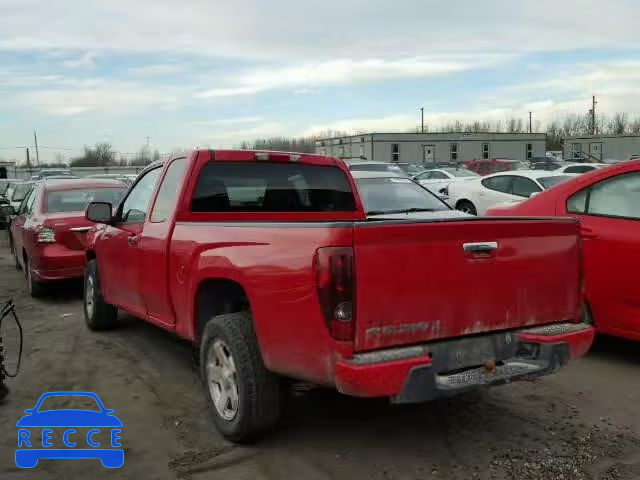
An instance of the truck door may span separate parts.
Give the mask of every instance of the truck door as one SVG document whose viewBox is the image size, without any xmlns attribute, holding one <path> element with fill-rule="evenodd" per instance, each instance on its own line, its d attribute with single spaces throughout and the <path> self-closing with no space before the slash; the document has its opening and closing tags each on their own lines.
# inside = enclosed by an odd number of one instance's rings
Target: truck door
<svg viewBox="0 0 640 480">
<path fill-rule="evenodd" d="M 130 190 L 119 208 L 119 221 L 112 225 L 107 226 L 103 236 L 106 241 L 96 244 L 96 251 L 102 284 L 109 302 L 136 314 L 145 315 L 146 309 L 140 291 L 140 271 L 141 265 L 139 251 L 139 243 L 145 220 L 147 216 L 150 202 L 160 173 L 162 169 L 158 167 L 143 174 Z"/>
<path fill-rule="evenodd" d="M 168 166 L 159 188 L 149 217 L 142 232 L 139 244 L 139 248 L 141 263 L 141 278 L 140 289 L 149 317 L 162 325 L 173 325 L 175 321 L 169 289 L 169 248 L 174 222 L 177 201 L 187 165 L 187 158 L 175 158 Z"/>
</svg>

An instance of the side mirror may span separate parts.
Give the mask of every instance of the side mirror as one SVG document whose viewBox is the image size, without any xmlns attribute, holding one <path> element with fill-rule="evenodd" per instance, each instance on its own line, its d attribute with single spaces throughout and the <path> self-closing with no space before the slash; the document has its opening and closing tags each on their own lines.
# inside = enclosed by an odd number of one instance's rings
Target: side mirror
<svg viewBox="0 0 640 480">
<path fill-rule="evenodd" d="M 13 206 L 9 205 L 4 205 L 0 206 L 0 216 L 4 217 L 8 217 L 13 216 L 16 214 L 15 209 Z"/>
<path fill-rule="evenodd" d="M 112 205 L 107 202 L 92 202 L 87 206 L 85 217 L 89 220 L 96 223 L 104 223 L 106 224 L 111 223 L 113 217 L 112 214 Z"/>
</svg>

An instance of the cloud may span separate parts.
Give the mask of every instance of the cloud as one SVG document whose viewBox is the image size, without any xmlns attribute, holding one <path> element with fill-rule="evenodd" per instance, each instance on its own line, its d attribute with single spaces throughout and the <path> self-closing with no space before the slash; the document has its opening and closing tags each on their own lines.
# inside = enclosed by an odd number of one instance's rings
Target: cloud
<svg viewBox="0 0 640 480">
<path fill-rule="evenodd" d="M 200 56 L 279 60 L 284 57 L 302 61 L 309 58 L 328 60 L 337 56 L 356 59 L 373 56 L 386 58 L 419 56 L 425 52 L 436 53 L 530 52 L 598 48 L 637 48 L 637 4 L 636 0 L 543 0 L 533 1 L 493 0 L 489 2 L 418 0 L 400 0 L 396 2 L 378 2 L 326 0 L 322 2 L 235 0 L 190 0 L 188 9 L 179 0 L 138 0 L 134 9 L 127 0 L 84 2 L 80 9 L 70 0 L 22 0 L 18 2 L 4 2 L 2 9 L 3 28 L 0 34 L 0 48 L 15 50 L 52 49 L 157 53 L 175 53 Z"/>
<path fill-rule="evenodd" d="M 95 61 L 96 55 L 91 52 L 86 52 L 78 58 L 74 59 L 67 60 L 62 62 L 62 66 L 66 68 L 73 69 L 91 69 L 95 68 Z"/>
<path fill-rule="evenodd" d="M 152 65 L 147 65 L 131 68 L 127 71 L 131 76 L 142 77 L 159 76 L 176 74 L 183 73 L 187 70 L 186 66 L 174 64 L 150 64 Z"/>
<path fill-rule="evenodd" d="M 334 84 L 348 84 L 400 79 L 422 78 L 450 74 L 466 70 L 493 67 L 505 62 L 511 56 L 497 55 L 475 56 L 420 57 L 389 60 L 378 58 L 359 60 L 339 59 L 322 62 L 310 62 L 297 65 L 266 69 L 262 68 L 243 74 L 229 81 L 227 86 L 220 86 L 196 94 L 197 98 L 212 98 L 255 94 L 273 89 L 302 87 L 302 92 L 311 87 Z"/>
<path fill-rule="evenodd" d="M 262 122 L 264 118 L 260 116 L 250 116 L 246 117 L 229 118 L 208 120 L 198 122 L 194 122 L 194 125 L 207 127 L 212 126 L 234 125 L 239 124 L 246 124 Z"/>
<path fill-rule="evenodd" d="M 145 85 L 123 82 L 116 82 L 101 80 L 89 80 L 73 82 L 68 81 L 56 88 L 27 91 L 19 95 L 19 102 L 27 104 L 32 108 L 53 116 L 72 116 L 91 113 L 102 114 L 113 116 L 123 116 L 154 109 L 168 109 L 175 108 L 181 104 L 182 92 L 176 88 L 153 85 Z"/>
</svg>

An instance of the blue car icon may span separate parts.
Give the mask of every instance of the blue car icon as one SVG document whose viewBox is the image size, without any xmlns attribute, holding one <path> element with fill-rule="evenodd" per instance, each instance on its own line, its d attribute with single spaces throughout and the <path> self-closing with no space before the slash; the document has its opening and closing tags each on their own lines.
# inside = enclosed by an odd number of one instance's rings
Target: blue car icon
<svg viewBox="0 0 640 480">
<path fill-rule="evenodd" d="M 120 468 L 124 462 L 124 451 L 120 443 L 122 422 L 114 415 L 114 410 L 105 408 L 98 396 L 91 392 L 67 391 L 47 392 L 41 396 L 34 408 L 25 410 L 26 415 L 17 422 L 18 432 L 18 447 L 15 452 L 16 465 L 21 468 L 34 468 L 40 458 L 53 459 L 100 459 L 103 466 L 107 468 Z M 89 397 L 95 400 L 100 411 L 85 409 L 68 409 L 40 410 L 43 401 L 51 397 Z M 52 438 L 54 427 L 58 433 L 63 430 L 62 438 L 65 448 L 53 448 Z M 94 437 L 105 430 L 109 431 L 110 444 L 108 448 Z M 88 428 L 92 428 L 84 436 L 74 428 Z M 36 435 L 42 431 L 41 439 Z M 83 447 L 85 437 L 87 448 Z"/>
</svg>

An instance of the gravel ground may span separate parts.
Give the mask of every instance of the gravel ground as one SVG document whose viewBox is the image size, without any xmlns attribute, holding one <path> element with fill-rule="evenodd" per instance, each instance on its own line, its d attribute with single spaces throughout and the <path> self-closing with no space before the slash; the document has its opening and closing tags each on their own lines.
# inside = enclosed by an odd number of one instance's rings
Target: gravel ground
<svg viewBox="0 0 640 480">
<path fill-rule="evenodd" d="M 134 318 L 122 316 L 118 330 L 94 334 L 84 328 L 81 306 L 81 285 L 64 285 L 40 301 L 28 297 L 22 273 L 15 270 L 9 254 L 4 233 L 0 231 L 0 300 L 14 298 L 25 332 L 25 352 L 21 374 L 8 382 L 11 392 L 0 408 L 0 479 L 111 479 L 206 479 L 225 478 L 230 480 L 323 479 L 514 479 L 523 480 L 640 479 L 640 350 L 638 344 L 610 338 L 599 339 L 591 353 L 552 377 L 474 392 L 455 398 L 414 406 L 390 406 L 386 401 L 352 399 L 324 390 L 298 388 L 280 430 L 257 445 L 241 448 L 224 441 L 214 430 L 207 416 L 189 344 Z M 42 393 L 55 390 L 95 391 L 123 422 L 124 467 L 116 470 L 103 469 L 98 460 L 41 460 L 34 470 L 17 469 L 13 457 L 17 442 L 15 423 L 27 408 L 32 408 Z M 15 330 L 7 323 L 2 326 L 9 357 L 15 352 Z"/>
</svg>

